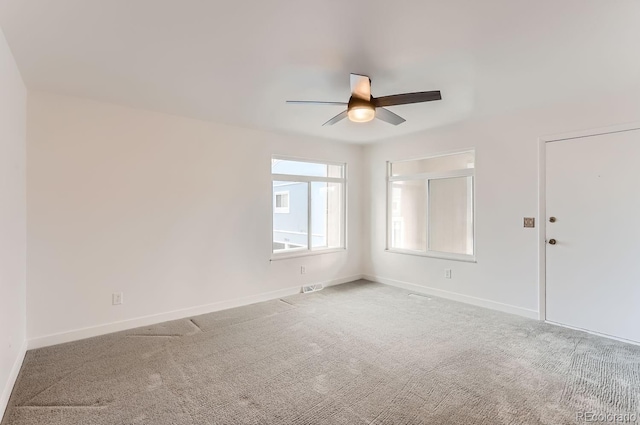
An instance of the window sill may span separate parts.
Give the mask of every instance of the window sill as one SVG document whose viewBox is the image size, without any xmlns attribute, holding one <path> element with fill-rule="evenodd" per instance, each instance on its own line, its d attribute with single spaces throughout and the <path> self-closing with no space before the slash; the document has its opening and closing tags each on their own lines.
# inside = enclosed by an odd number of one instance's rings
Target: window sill
<svg viewBox="0 0 640 425">
<path fill-rule="evenodd" d="M 275 261 L 302 257 L 319 255 L 332 253 L 345 252 L 347 251 L 346 248 L 329 248 L 325 249 L 320 249 L 311 251 L 307 250 L 285 253 L 272 253 L 270 261 Z"/>
<path fill-rule="evenodd" d="M 424 257 L 440 259 L 473 263 L 477 263 L 476 257 L 472 255 L 456 254 L 451 253 L 431 252 L 417 251 L 394 249 L 385 249 L 385 252 L 389 253 L 410 255 Z"/>
</svg>

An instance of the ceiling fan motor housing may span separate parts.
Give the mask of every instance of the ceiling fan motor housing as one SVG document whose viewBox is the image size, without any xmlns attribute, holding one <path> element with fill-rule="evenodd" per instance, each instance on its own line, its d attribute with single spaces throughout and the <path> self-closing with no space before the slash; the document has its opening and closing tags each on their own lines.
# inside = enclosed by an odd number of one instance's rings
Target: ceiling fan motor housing
<svg viewBox="0 0 640 425">
<path fill-rule="evenodd" d="M 348 103 L 348 110 L 350 110 L 354 108 L 361 107 L 375 109 L 373 96 L 370 97 L 370 100 L 366 100 L 353 96 L 351 96 Z"/>
</svg>

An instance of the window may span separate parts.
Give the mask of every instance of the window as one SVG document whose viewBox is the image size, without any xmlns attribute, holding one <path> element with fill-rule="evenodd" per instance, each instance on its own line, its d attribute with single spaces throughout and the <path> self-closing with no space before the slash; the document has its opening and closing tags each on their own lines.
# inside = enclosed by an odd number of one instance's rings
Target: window
<svg viewBox="0 0 640 425">
<path fill-rule="evenodd" d="M 272 229 L 272 251 L 276 257 L 291 254 L 302 254 L 318 251 L 345 248 L 346 164 L 292 160 L 273 157 L 272 162 L 273 224 Z"/>
<path fill-rule="evenodd" d="M 387 251 L 411 253 L 451 259 L 474 260 L 474 191 L 475 155 L 473 151 L 415 160 L 388 162 L 388 225 Z"/>
<path fill-rule="evenodd" d="M 392 225 L 391 242 L 392 246 L 400 247 L 404 245 L 403 236 L 404 232 L 403 225 L 403 219 L 400 217 L 392 217 Z"/>
<path fill-rule="evenodd" d="M 274 203 L 274 213 L 289 213 L 289 191 L 285 191 L 281 192 L 275 192 L 274 194 L 275 198 Z"/>
</svg>

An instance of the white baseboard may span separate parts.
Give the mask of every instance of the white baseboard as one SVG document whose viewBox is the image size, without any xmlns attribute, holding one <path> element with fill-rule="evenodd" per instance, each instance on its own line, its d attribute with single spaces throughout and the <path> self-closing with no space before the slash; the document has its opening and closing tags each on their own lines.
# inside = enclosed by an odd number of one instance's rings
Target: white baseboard
<svg viewBox="0 0 640 425">
<path fill-rule="evenodd" d="M 35 349 L 121 331 L 155 324 L 167 321 L 180 319 L 261 302 L 297 294 L 301 292 L 302 283 L 300 285 L 279 290 L 209 304 L 208 304 L 152 315 L 116 322 L 73 330 L 29 339 L 28 344 L 28 349 Z M 363 275 L 355 275 L 349 277 L 339 278 L 317 283 L 321 283 L 326 287 L 361 279 Z"/>
<path fill-rule="evenodd" d="M 635 341 L 617 337 L 610 335 L 588 330 L 581 328 L 563 324 L 551 321 L 545 320 L 545 323 L 552 325 L 569 329 L 583 332 L 600 337 L 609 339 L 633 345 L 640 346 L 640 341 Z"/>
<path fill-rule="evenodd" d="M 539 320 L 539 316 L 538 311 L 515 306 L 494 301 L 453 292 L 424 286 L 416 284 L 377 276 L 368 275 L 364 274 L 362 278 L 384 284 L 397 287 L 418 293 L 435 296 L 461 302 L 491 309 Z"/>
<path fill-rule="evenodd" d="M 4 388 L 0 397 L 0 422 L 1 422 L 7 407 L 8 403 L 21 368 L 25 357 L 28 345 L 28 343 L 25 339 L 19 351 L 16 359 L 11 370 Z"/>
<path fill-rule="evenodd" d="M 325 287 L 333 286 L 364 279 L 364 275 L 360 274 L 356 275 L 350 276 L 347 277 L 329 280 L 328 281 L 312 282 L 311 283 L 321 284 Z"/>
</svg>

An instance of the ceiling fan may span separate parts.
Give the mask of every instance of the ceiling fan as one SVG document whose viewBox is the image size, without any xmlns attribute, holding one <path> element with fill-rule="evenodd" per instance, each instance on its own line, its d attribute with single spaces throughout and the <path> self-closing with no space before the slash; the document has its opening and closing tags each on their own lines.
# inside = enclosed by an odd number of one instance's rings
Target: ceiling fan
<svg viewBox="0 0 640 425">
<path fill-rule="evenodd" d="M 292 104 L 333 105 L 346 105 L 347 109 L 324 123 L 323 126 L 332 125 L 348 117 L 350 121 L 361 123 L 370 121 L 376 118 L 394 125 L 398 125 L 406 121 L 405 119 L 385 108 L 391 106 L 442 100 L 440 91 L 417 92 L 392 95 L 376 98 L 371 95 L 371 80 L 367 75 L 351 74 L 350 75 L 351 96 L 348 103 L 342 102 L 308 101 L 287 101 L 287 103 Z"/>
</svg>

